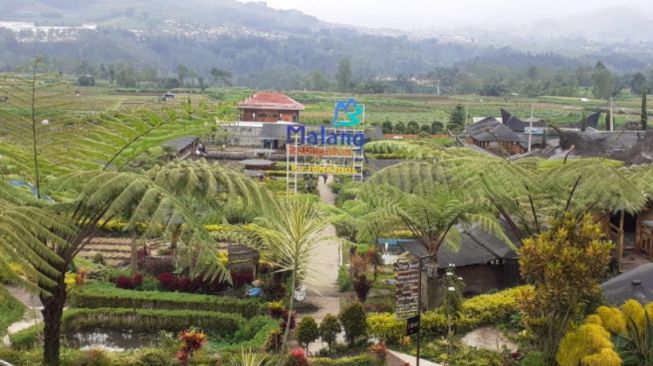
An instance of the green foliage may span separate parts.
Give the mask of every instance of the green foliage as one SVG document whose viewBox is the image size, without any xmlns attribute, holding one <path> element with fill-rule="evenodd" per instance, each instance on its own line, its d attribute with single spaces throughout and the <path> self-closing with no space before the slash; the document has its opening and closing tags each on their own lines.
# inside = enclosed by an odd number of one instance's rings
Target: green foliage
<svg viewBox="0 0 653 366">
<path fill-rule="evenodd" d="M 92 349 L 84 352 L 82 354 L 78 359 L 73 362 L 72 366 L 112 366 L 113 364 L 112 358 L 108 355 L 105 351 Z"/>
<path fill-rule="evenodd" d="M 326 358 L 311 358 L 311 365 L 316 366 L 381 366 L 382 364 L 377 358 L 373 356 L 368 354 L 353 356 L 340 358 L 336 359 Z"/>
<path fill-rule="evenodd" d="M 330 350 L 332 349 L 336 342 L 337 336 L 341 331 L 342 329 L 337 317 L 331 314 L 326 314 L 319 327 L 319 331 L 321 339 L 327 344 Z"/>
<path fill-rule="evenodd" d="M 279 331 L 279 325 L 277 321 L 268 317 L 256 317 L 249 320 L 237 330 L 233 337 L 225 337 L 218 340 L 213 336 L 209 337 L 209 343 L 207 347 L 208 350 L 223 353 L 231 353 L 236 352 L 242 348 L 253 349 L 264 349 L 269 339 L 274 333 Z"/>
<path fill-rule="evenodd" d="M 642 366 L 649 366 L 653 365 L 653 323 L 651 320 L 651 315 L 648 311 L 644 313 L 644 324 L 637 324 L 632 318 L 628 319 L 627 330 L 627 335 L 622 335 L 619 340 L 620 346 L 620 353 L 624 360 L 624 365 L 629 366 L 641 365 Z"/>
<path fill-rule="evenodd" d="M 367 316 L 367 322 L 370 336 L 377 338 L 387 344 L 392 344 L 398 342 L 405 333 L 406 329 L 406 321 L 397 318 L 395 314 L 385 313 L 374 313 Z"/>
<path fill-rule="evenodd" d="M 300 344 L 307 348 L 309 344 L 313 342 L 319 338 L 319 330 L 318 325 L 314 318 L 306 315 L 299 323 L 296 330 L 296 337 Z"/>
<path fill-rule="evenodd" d="M 603 240 L 603 231 L 588 214 L 578 222 L 576 217 L 567 213 L 563 218 L 556 220 L 550 230 L 536 237 L 524 240 L 523 245 L 519 252 L 520 270 L 522 277 L 533 283 L 533 289 L 522 292 L 520 302 L 523 320 L 534 336 L 533 340 L 539 350 L 543 351 L 550 360 L 557 352 L 560 341 L 567 331 L 570 322 L 578 321 L 585 315 L 588 304 L 600 295 L 599 281 L 607 270 L 611 254 L 612 243 Z M 599 351 L 594 349 L 590 354 Z"/>
<path fill-rule="evenodd" d="M 130 309 L 116 308 L 102 308 L 90 309 L 76 308 L 65 311 L 62 321 L 62 326 L 64 330 L 82 329 L 88 327 L 100 327 L 108 329 L 129 329 L 146 332 L 154 329 L 165 330 L 174 332 L 194 326 L 205 330 L 210 333 L 232 336 L 246 322 L 240 315 L 205 311 L 177 310 Z"/>
<path fill-rule="evenodd" d="M 465 122 L 465 110 L 463 105 L 458 104 L 455 107 L 450 116 L 449 120 L 447 124 L 447 129 L 456 132 L 463 131 L 466 120 Z"/>
<path fill-rule="evenodd" d="M 25 350 L 33 348 L 38 344 L 40 338 L 42 337 L 43 327 L 42 325 L 35 325 L 22 330 L 11 335 L 9 337 L 11 344 L 12 349 L 21 350 Z"/>
<path fill-rule="evenodd" d="M 200 295 L 170 292 L 123 290 L 109 284 L 99 283 L 86 285 L 79 288 L 71 299 L 72 305 L 82 308 L 97 308 L 110 307 L 155 309 L 190 310 L 200 310 L 239 314 L 245 317 L 250 318 L 260 313 L 262 304 L 259 299 L 239 299 L 227 296 Z"/>
<path fill-rule="evenodd" d="M 462 332 L 470 330 L 483 325 L 495 325 L 508 323 L 513 315 L 519 313 L 518 298 L 520 293 L 529 287 L 516 287 L 495 293 L 476 296 L 464 301 L 460 311 L 457 315 L 451 322 L 452 329 L 457 332 Z M 422 320 L 422 333 L 432 337 L 447 334 L 449 322 L 442 308 L 423 313 Z"/>
<path fill-rule="evenodd" d="M 545 358 L 543 354 L 540 352 L 529 352 L 520 362 L 520 366 L 548 366 L 546 362 L 545 363 Z"/>
<path fill-rule="evenodd" d="M 361 303 L 355 302 L 341 309 L 338 318 L 345 333 L 345 337 L 349 345 L 353 345 L 358 340 L 366 336 L 368 329 L 365 311 Z"/>
<path fill-rule="evenodd" d="M 340 292 L 344 292 L 348 291 L 351 287 L 352 284 L 351 281 L 348 269 L 346 266 L 340 266 L 338 270 L 338 278 L 337 276 L 338 287 Z"/>
<path fill-rule="evenodd" d="M 20 320 L 25 312 L 26 308 L 21 302 L 16 299 L 0 284 L 0 314 L 3 314 L 0 318 L 0 337 L 4 336 L 8 327 L 13 323 Z"/>
<path fill-rule="evenodd" d="M 423 344 L 421 352 L 422 358 L 443 364 L 454 366 L 503 366 L 505 365 L 500 354 L 492 351 L 478 349 L 466 345 L 459 341 L 455 340 L 452 342 L 446 339 L 439 339 Z M 414 355 L 414 351 L 411 353 Z"/>
</svg>

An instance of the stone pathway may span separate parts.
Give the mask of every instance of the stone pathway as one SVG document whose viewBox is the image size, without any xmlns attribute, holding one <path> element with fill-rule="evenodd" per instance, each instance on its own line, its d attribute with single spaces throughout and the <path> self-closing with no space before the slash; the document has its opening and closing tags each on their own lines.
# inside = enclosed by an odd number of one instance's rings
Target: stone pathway
<svg viewBox="0 0 653 366">
<path fill-rule="evenodd" d="M 2 343 L 7 346 L 10 346 L 9 335 L 13 334 L 37 324 L 42 321 L 42 304 L 38 296 L 18 287 L 6 285 L 5 287 L 11 295 L 24 304 L 27 308 L 26 314 L 24 315 L 23 319 L 10 325 L 7 330 L 7 335 L 3 336 Z"/>
<path fill-rule="evenodd" d="M 397 364 L 397 360 L 400 362 L 406 362 L 410 364 L 408 365 L 414 366 L 416 365 L 417 357 L 391 350 L 388 350 L 390 358 L 394 359 L 389 361 L 393 364 Z M 439 366 L 439 364 L 429 361 L 420 358 L 420 366 Z"/>
<path fill-rule="evenodd" d="M 476 329 L 466 334 L 461 340 L 465 344 L 472 347 L 494 351 L 500 351 L 504 346 L 512 351 L 516 351 L 518 347 L 515 343 L 506 337 L 495 327 L 489 326 Z"/>
</svg>

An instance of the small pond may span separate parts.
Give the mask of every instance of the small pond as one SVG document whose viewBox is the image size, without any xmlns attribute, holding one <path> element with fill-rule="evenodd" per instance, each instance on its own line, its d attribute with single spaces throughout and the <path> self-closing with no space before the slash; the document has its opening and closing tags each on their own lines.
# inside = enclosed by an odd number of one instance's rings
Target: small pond
<svg viewBox="0 0 653 366">
<path fill-rule="evenodd" d="M 129 330 L 115 330 L 99 328 L 88 328 L 78 331 L 72 331 L 65 334 L 67 344 L 70 347 L 83 350 L 88 349 L 96 349 L 98 348 L 113 351 L 122 351 L 140 348 L 150 346 L 156 343 L 159 338 L 158 332 L 150 333 L 136 332 Z"/>
</svg>

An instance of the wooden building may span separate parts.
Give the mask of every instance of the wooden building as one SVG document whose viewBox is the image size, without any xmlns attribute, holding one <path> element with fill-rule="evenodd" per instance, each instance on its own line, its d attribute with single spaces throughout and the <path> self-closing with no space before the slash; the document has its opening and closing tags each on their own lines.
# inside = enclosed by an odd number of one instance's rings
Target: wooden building
<svg viewBox="0 0 653 366">
<path fill-rule="evenodd" d="M 508 126 L 493 118 L 487 118 L 466 127 L 466 133 L 468 142 L 494 153 L 500 156 L 509 155 L 521 154 L 527 151 L 524 140 L 508 127 Z"/>
<path fill-rule="evenodd" d="M 278 92 L 260 92 L 255 93 L 238 105 L 240 112 L 240 120 L 244 122 L 265 122 L 274 123 L 279 121 L 296 123 L 299 122 L 300 112 L 304 110 L 304 106 L 286 95 Z"/>
</svg>

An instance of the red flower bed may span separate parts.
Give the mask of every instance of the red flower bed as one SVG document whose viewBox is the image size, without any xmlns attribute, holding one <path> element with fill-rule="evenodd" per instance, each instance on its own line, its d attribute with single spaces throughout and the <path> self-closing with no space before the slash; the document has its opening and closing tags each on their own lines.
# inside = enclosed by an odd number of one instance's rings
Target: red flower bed
<svg viewBox="0 0 653 366">
<path fill-rule="evenodd" d="M 115 279 L 115 283 L 118 288 L 125 289 L 133 289 L 141 285 L 143 281 L 143 276 L 140 274 L 135 274 L 134 276 L 130 277 L 122 275 Z"/>
</svg>

